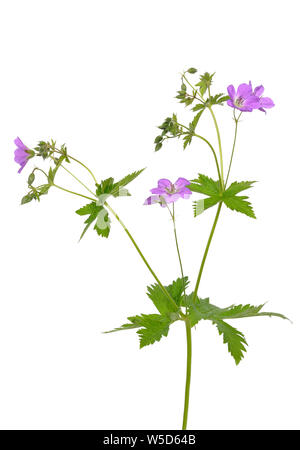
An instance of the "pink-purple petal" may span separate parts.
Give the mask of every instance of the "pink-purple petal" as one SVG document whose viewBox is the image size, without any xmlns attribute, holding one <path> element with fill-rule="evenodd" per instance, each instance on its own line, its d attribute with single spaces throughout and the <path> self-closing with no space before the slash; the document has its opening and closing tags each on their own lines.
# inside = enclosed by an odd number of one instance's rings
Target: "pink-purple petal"
<svg viewBox="0 0 300 450">
<path fill-rule="evenodd" d="M 156 187 L 158 188 L 154 188 L 149 191 L 154 194 L 158 194 L 160 195 L 165 193 L 166 192 L 165 188 L 164 188 Z"/>
<path fill-rule="evenodd" d="M 28 150 L 28 149 L 19 137 L 17 137 L 14 141 L 15 145 L 19 148 L 24 150 Z"/>
<path fill-rule="evenodd" d="M 190 184 L 190 181 L 186 179 L 181 177 L 182 178 L 178 178 L 174 185 L 176 189 L 181 189 L 181 188 L 186 186 Z"/>
<path fill-rule="evenodd" d="M 227 88 L 227 90 L 228 94 L 232 100 L 234 100 L 236 95 L 236 93 L 235 89 L 233 85 L 229 85 Z M 234 105 L 229 105 L 232 106 Z"/>
<path fill-rule="evenodd" d="M 251 84 L 241 83 L 243 84 L 240 84 L 237 90 L 237 97 L 239 97 L 246 98 L 252 94 L 252 88 Z"/>
<path fill-rule="evenodd" d="M 145 201 L 144 204 L 145 205 L 150 205 L 155 204 L 160 202 L 160 197 L 156 195 L 148 197 Z"/>
<path fill-rule="evenodd" d="M 260 99 L 260 106 L 264 108 L 271 108 L 275 106 L 275 105 L 272 99 L 267 97 L 263 97 L 261 98 Z"/>
<path fill-rule="evenodd" d="M 246 98 L 243 106 L 252 108 L 253 109 L 258 108 L 260 104 L 260 99 L 257 97 L 253 95 L 252 95 L 247 98 Z"/>
<path fill-rule="evenodd" d="M 169 181 L 171 180 L 165 179 L 162 179 L 158 180 L 158 187 L 164 189 L 171 189 L 172 185 L 173 184 Z"/>
<path fill-rule="evenodd" d="M 263 94 L 264 90 L 264 88 L 261 84 L 260 86 L 257 86 L 254 90 L 254 95 L 259 97 Z"/>
</svg>

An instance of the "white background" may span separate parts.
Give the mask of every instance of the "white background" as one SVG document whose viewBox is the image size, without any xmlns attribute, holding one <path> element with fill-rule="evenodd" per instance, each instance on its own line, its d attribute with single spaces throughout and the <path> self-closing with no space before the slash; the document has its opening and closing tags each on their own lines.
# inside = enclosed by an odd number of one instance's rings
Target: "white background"
<svg viewBox="0 0 300 450">
<path fill-rule="evenodd" d="M 127 315 L 155 312 L 144 288 L 153 280 L 118 223 L 113 223 L 110 239 L 106 241 L 91 232 L 78 244 L 84 221 L 73 212 L 85 202 L 54 189 L 40 202 L 19 207 L 20 199 L 26 192 L 26 181 L 32 161 L 19 176 L 13 159 L 14 139 L 17 135 L 29 146 L 35 146 L 38 140 L 54 138 L 59 144 L 66 143 L 70 153 L 89 164 L 100 180 L 110 176 L 117 178 L 147 165 L 147 171 L 131 185 L 132 197 L 112 202 L 165 284 L 179 275 L 171 225 L 167 212 L 158 206 L 145 207 L 141 205 L 158 178 L 195 177 L 198 171 L 216 177 L 212 157 L 204 143 L 196 142 L 183 153 L 181 142 L 171 142 L 158 154 L 153 153 L 153 139 L 158 133 L 155 127 L 174 111 L 186 123 L 193 116 L 173 99 L 180 82 L 179 72 L 191 66 L 216 73 L 214 88 L 216 93 L 226 91 L 226 85 L 252 81 L 254 85 L 263 84 L 277 105 L 265 115 L 258 111 L 244 115 L 239 131 L 237 152 L 232 171 L 232 180 L 259 180 L 250 194 L 258 220 L 224 209 L 208 257 L 199 292 L 221 307 L 240 302 L 258 304 L 268 301 L 267 309 L 284 313 L 293 320 L 293 324 L 274 318 L 243 319 L 231 323 L 245 333 L 249 347 L 245 358 L 237 368 L 211 323 L 200 323 L 193 335 L 193 366 L 189 423 L 189 429 L 299 429 L 299 179 L 299 68 L 298 55 L 299 27 L 296 1 L 185 1 L 17 1 L 1 1 L 0 20 L 1 58 L 1 87 L 0 112 L 1 134 L 1 255 L 0 354 L 0 427 L 12 429 L 175 429 L 181 426 L 185 373 L 185 331 L 182 322 L 172 326 L 168 339 L 139 351 L 135 331 L 107 335 L 100 333 L 126 322 Z M 181 240 L 185 271 L 195 283 L 201 257 L 213 219 L 214 211 L 209 211 L 197 219 L 193 219 L 191 201 L 181 201 L 177 203 L 179 236 Z M 233 134 L 232 109 L 217 107 L 216 112 L 221 128 L 226 164 L 229 158 Z M 198 128 L 216 144 L 216 138 L 210 117 L 206 114 Z M 60 185 L 76 187 L 69 175 L 59 174 Z M 75 166 L 74 171 L 90 184 L 90 178 Z"/>
</svg>

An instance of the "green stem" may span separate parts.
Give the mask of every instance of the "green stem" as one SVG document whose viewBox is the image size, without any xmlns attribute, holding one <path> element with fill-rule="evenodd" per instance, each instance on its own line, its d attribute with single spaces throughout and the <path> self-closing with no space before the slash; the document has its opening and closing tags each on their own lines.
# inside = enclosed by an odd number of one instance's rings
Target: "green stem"
<svg viewBox="0 0 300 450">
<path fill-rule="evenodd" d="M 224 179 L 223 160 L 222 149 L 220 133 L 216 118 L 211 106 L 210 106 L 208 107 L 213 119 L 217 134 L 219 148 L 220 158 L 221 176 L 221 183 L 223 190 L 224 188 Z"/>
<path fill-rule="evenodd" d="M 188 79 L 185 75 L 185 73 L 182 74 L 182 79 L 184 79 L 189 85 L 192 89 L 193 91 L 194 92 L 192 93 L 197 92 L 197 89 L 190 83 Z M 204 103 L 202 99 L 199 98 L 195 95 L 191 96 L 189 94 L 189 96 L 194 98 L 199 101 L 203 104 Z"/>
<path fill-rule="evenodd" d="M 192 351 L 192 349 L 191 326 L 188 317 L 185 321 L 186 330 L 187 350 L 187 355 L 186 378 L 185 393 L 184 408 L 183 419 L 182 430 L 186 430 L 187 426 L 188 415 L 189 403 L 190 390 L 191 374 Z"/>
<path fill-rule="evenodd" d="M 207 140 L 203 137 L 195 133 L 194 134 L 195 136 L 201 139 L 208 144 L 210 148 L 212 151 L 215 161 L 218 174 L 219 180 L 222 187 L 222 175 L 220 171 L 220 168 L 216 153 L 214 149 L 208 140 Z"/>
<path fill-rule="evenodd" d="M 219 180 L 222 186 L 222 179 L 219 165 L 215 150 L 214 149 L 210 142 L 205 138 L 202 136 L 195 133 L 192 134 L 196 137 L 197 137 L 202 140 L 208 145 L 212 152 L 214 157 L 218 174 Z M 190 131 L 188 127 L 179 123 L 178 124 L 178 125 Z"/>
<path fill-rule="evenodd" d="M 97 181 L 92 171 L 83 163 L 77 159 L 69 155 L 66 156 L 70 159 L 71 159 L 79 164 L 83 167 L 89 172 L 93 179 L 96 185 L 97 183 Z M 55 152 L 61 154 L 61 155 L 63 154 L 59 149 L 55 149 Z"/>
<path fill-rule="evenodd" d="M 119 222 L 128 236 L 134 246 L 145 264 L 148 269 L 166 296 L 167 297 L 174 308 L 174 311 L 178 310 L 178 307 L 176 303 L 166 289 L 162 284 L 144 256 L 138 245 L 125 225 L 117 214 L 106 201 L 104 204 Z"/>
<path fill-rule="evenodd" d="M 69 158 L 76 162 L 86 169 L 89 172 L 93 179 L 96 185 L 97 183 L 97 181 L 93 173 L 85 164 L 73 157 L 68 155 L 68 159 Z"/>
<path fill-rule="evenodd" d="M 78 182 L 88 191 L 97 198 L 97 197 L 94 192 L 89 189 L 85 184 L 70 171 L 64 166 L 61 163 L 60 167 L 61 167 L 67 172 Z M 52 157 L 52 156 L 50 156 L 52 160 L 56 161 L 54 160 L 56 159 Z M 70 156 L 69 158 L 71 158 Z"/>
<path fill-rule="evenodd" d="M 84 195 L 67 189 L 55 184 L 53 184 L 53 186 L 59 189 L 72 194 L 88 199 L 94 201 L 92 202 L 96 201 L 92 198 Z"/>
<path fill-rule="evenodd" d="M 226 188 L 230 172 L 232 164 L 233 158 L 236 142 L 237 135 L 238 123 L 242 113 L 242 111 L 239 115 L 237 119 L 235 116 L 235 109 L 234 111 L 235 129 L 234 137 L 233 146 L 231 154 L 230 162 L 226 179 L 225 184 L 225 188 Z"/>
<path fill-rule="evenodd" d="M 179 262 L 181 274 L 183 286 L 184 294 L 185 300 L 186 298 L 186 292 L 184 280 L 184 274 L 182 260 L 179 247 L 177 233 L 176 227 L 175 210 L 175 206 L 173 202 L 173 211 L 172 213 L 169 209 L 172 218 L 175 241 L 177 251 Z"/>
<path fill-rule="evenodd" d="M 221 201 L 218 206 L 217 212 L 215 217 L 211 231 L 208 240 L 204 253 L 200 267 L 198 276 L 194 292 L 193 299 L 193 303 L 197 302 L 196 301 L 198 291 L 200 282 L 202 275 L 205 263 L 209 249 L 214 233 L 219 217 L 221 209 L 222 203 Z"/>
</svg>

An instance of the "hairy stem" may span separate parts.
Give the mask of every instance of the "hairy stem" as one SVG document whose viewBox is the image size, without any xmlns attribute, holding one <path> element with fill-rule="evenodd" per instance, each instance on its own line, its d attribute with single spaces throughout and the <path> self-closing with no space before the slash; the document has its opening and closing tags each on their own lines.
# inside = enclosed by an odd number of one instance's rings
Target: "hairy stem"
<svg viewBox="0 0 300 450">
<path fill-rule="evenodd" d="M 238 124 L 239 120 L 241 116 L 242 113 L 242 111 L 236 119 L 235 113 L 235 109 L 234 111 L 235 129 L 233 145 L 229 166 L 226 178 L 225 184 L 225 188 L 226 188 L 229 177 L 229 176 L 231 169 L 233 158 L 236 143 Z"/>
<path fill-rule="evenodd" d="M 224 178 L 223 159 L 222 151 L 221 138 L 220 133 L 216 118 L 211 106 L 209 106 L 209 110 L 212 116 L 216 130 L 217 134 L 219 149 L 220 159 L 221 177 L 221 185 L 224 190 Z"/>
<path fill-rule="evenodd" d="M 190 390 L 191 374 L 192 351 L 191 325 L 189 320 L 187 317 L 185 321 L 186 330 L 187 352 L 186 378 L 185 392 L 184 407 L 182 430 L 186 430 L 187 426 L 188 415 L 189 403 Z"/>
<path fill-rule="evenodd" d="M 89 172 L 93 179 L 96 185 L 97 183 L 97 181 L 92 171 L 83 163 L 79 160 L 73 157 L 68 154 L 67 157 L 72 160 L 76 162 L 83 167 Z M 63 154 L 59 149 L 55 149 L 55 152 L 61 154 Z"/>
<path fill-rule="evenodd" d="M 221 209 L 222 203 L 221 201 L 218 206 L 217 212 L 215 217 L 211 231 L 208 240 L 204 253 L 200 267 L 198 276 L 194 292 L 193 299 L 193 303 L 197 302 L 196 301 L 198 291 L 205 263 L 210 246 L 215 230 L 219 217 Z"/>
<path fill-rule="evenodd" d="M 144 256 L 138 245 L 125 225 L 117 214 L 106 201 L 104 204 L 119 222 L 128 236 L 134 246 L 145 264 L 152 275 L 160 287 L 161 289 L 169 300 L 170 303 L 175 307 L 175 311 L 179 309 L 176 303 L 166 289 L 162 284 Z"/>
<path fill-rule="evenodd" d="M 96 201 L 92 198 L 84 195 L 67 189 L 55 184 L 53 184 L 53 186 L 59 189 L 72 194 L 78 196 L 94 201 Z"/>
<path fill-rule="evenodd" d="M 70 171 L 64 166 L 61 163 L 60 166 L 61 167 L 67 172 L 78 182 L 88 191 L 93 195 L 96 197 L 95 193 L 91 190 L 78 178 Z M 55 157 L 54 159 L 52 156 L 50 156 L 53 161 L 55 161 Z M 71 158 L 70 156 L 69 158 Z"/>
<path fill-rule="evenodd" d="M 167 203 L 166 204 L 167 208 L 170 214 L 173 224 L 173 228 L 175 240 L 176 248 L 179 262 L 181 275 L 183 287 L 184 295 L 185 300 L 186 298 L 186 291 L 184 281 L 184 274 L 182 260 L 180 252 L 177 234 L 176 226 L 175 211 L 175 206 L 173 202 L 172 211 L 170 209 Z"/>
<path fill-rule="evenodd" d="M 212 152 L 214 157 L 218 174 L 219 180 L 222 187 L 222 179 L 219 164 L 218 159 L 215 152 L 214 148 L 208 140 L 202 136 L 194 132 L 193 135 L 198 138 L 202 140 L 208 145 Z M 182 124 L 178 123 L 178 125 L 190 131 L 189 128 Z"/>
</svg>

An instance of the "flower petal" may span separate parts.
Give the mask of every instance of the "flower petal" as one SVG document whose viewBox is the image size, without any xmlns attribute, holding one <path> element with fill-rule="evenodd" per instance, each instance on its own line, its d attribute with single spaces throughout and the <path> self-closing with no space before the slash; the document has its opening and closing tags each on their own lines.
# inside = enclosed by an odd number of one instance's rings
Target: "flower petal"
<svg viewBox="0 0 300 450">
<path fill-rule="evenodd" d="M 174 193 L 172 194 L 168 194 L 164 196 L 163 196 L 166 203 L 173 203 L 178 200 L 181 196 L 180 193 Z"/>
<path fill-rule="evenodd" d="M 262 97 L 260 100 L 260 106 L 264 108 L 271 108 L 275 106 L 275 105 L 272 99 L 267 97 Z"/>
<path fill-rule="evenodd" d="M 187 185 L 191 184 L 191 182 L 190 181 L 186 179 L 181 177 L 180 179 L 179 177 L 175 183 L 175 188 L 178 190 L 186 186 Z"/>
<path fill-rule="evenodd" d="M 23 149 L 23 150 L 28 149 L 25 145 L 18 136 L 14 141 L 14 143 L 18 148 Z"/>
<path fill-rule="evenodd" d="M 19 163 L 20 164 L 26 163 L 29 155 L 28 154 L 27 152 L 22 149 L 18 148 L 14 151 L 14 158 L 15 162 Z"/>
<path fill-rule="evenodd" d="M 227 105 L 228 105 L 234 108 L 235 106 L 232 100 L 231 99 L 227 101 Z"/>
<path fill-rule="evenodd" d="M 155 204 L 160 202 L 160 197 L 158 195 L 154 195 L 149 197 L 145 200 L 144 205 L 150 205 Z"/>
<path fill-rule="evenodd" d="M 181 197 L 181 198 L 185 199 L 189 199 L 192 194 L 192 191 L 186 187 L 183 187 L 179 192 L 179 193 Z"/>
<path fill-rule="evenodd" d="M 241 83 L 243 84 L 240 84 L 237 90 L 237 97 L 241 97 L 245 99 L 251 95 L 252 95 L 252 88 L 251 84 Z"/>
<path fill-rule="evenodd" d="M 165 192 L 165 188 L 161 188 L 157 187 L 158 188 L 154 188 L 150 190 L 151 193 L 156 194 L 165 194 L 166 190 Z"/>
<path fill-rule="evenodd" d="M 170 180 L 166 179 L 162 179 L 158 180 L 158 188 L 167 189 L 171 189 L 172 187 L 172 182 L 171 184 Z"/>
<path fill-rule="evenodd" d="M 247 97 L 244 102 L 244 107 L 249 107 L 253 109 L 259 108 L 260 105 L 261 107 L 260 99 L 257 97 L 253 95 L 252 95 L 248 97 Z"/>
<path fill-rule="evenodd" d="M 227 88 L 227 90 L 228 94 L 232 100 L 234 100 L 236 96 L 236 92 L 234 87 L 233 85 L 229 85 Z"/>
<path fill-rule="evenodd" d="M 254 90 L 254 95 L 259 97 L 263 94 L 264 90 L 264 88 L 261 84 L 260 86 L 257 86 Z"/>
</svg>

